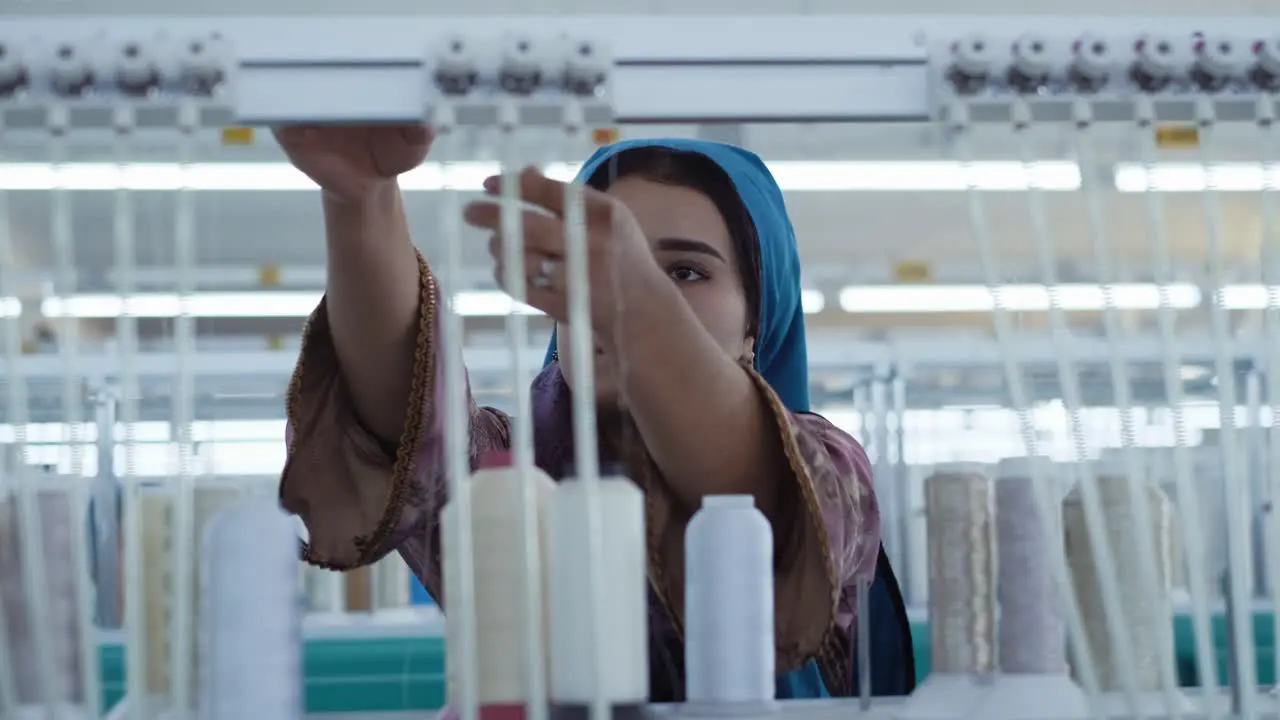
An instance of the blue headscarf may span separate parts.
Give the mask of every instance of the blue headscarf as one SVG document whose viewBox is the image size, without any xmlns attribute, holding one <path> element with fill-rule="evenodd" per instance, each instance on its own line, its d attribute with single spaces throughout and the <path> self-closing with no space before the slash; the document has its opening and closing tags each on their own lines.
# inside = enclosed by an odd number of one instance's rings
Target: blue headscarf
<svg viewBox="0 0 1280 720">
<path fill-rule="evenodd" d="M 800 263 L 794 231 L 786 211 L 780 188 L 761 159 L 753 153 L 733 145 L 690 139 L 626 140 L 598 149 L 579 171 L 576 182 L 584 183 L 603 165 L 623 152 L 637 148 L 656 147 L 700 154 L 715 162 L 729 177 L 755 225 L 760 251 L 760 301 L 757 337 L 755 343 L 755 368 L 776 392 L 786 407 L 792 411 L 805 412 L 810 409 L 807 352 L 801 294 Z M 544 364 L 550 364 L 557 349 L 556 337 L 553 333 Z"/>
</svg>

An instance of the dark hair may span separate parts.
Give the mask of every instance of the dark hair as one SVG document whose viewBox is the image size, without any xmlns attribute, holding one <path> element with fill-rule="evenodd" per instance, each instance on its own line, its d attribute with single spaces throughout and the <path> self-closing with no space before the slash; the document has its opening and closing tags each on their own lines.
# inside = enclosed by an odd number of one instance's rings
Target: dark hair
<svg viewBox="0 0 1280 720">
<path fill-rule="evenodd" d="M 640 147 L 620 152 L 599 168 L 587 181 L 587 185 L 598 190 L 605 190 L 614 182 L 625 177 L 637 177 L 654 182 L 692 189 L 706 196 L 713 202 L 726 225 L 733 243 L 747 306 L 748 335 L 757 337 L 760 318 L 761 284 L 761 256 L 757 230 L 746 207 L 727 173 L 711 159 L 702 154 L 659 147 Z"/>
</svg>

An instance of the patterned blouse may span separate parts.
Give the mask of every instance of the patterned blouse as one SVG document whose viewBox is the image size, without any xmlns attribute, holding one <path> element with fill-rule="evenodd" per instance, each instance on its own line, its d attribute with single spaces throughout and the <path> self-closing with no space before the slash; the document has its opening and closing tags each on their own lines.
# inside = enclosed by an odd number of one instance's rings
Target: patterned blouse
<svg viewBox="0 0 1280 720">
<path fill-rule="evenodd" d="M 348 570 L 372 563 L 397 550 L 441 606 L 448 590 L 442 587 L 439 516 L 447 496 L 442 418 L 435 410 L 443 395 L 438 329 L 439 295 L 435 279 L 421 258 L 421 305 L 410 407 L 399 444 L 387 449 L 356 418 L 337 361 L 323 299 L 306 324 L 301 353 L 288 391 L 288 457 L 279 491 L 284 508 L 302 517 L 310 537 L 302 552 L 307 561 L 326 568 Z M 763 378 L 747 367 L 773 414 L 790 469 L 774 514 L 777 672 L 782 673 L 815 660 L 832 695 L 848 695 L 850 646 L 857 584 L 874 580 L 880 537 L 880 522 L 869 462 L 860 444 L 819 415 L 789 412 Z M 655 656 L 652 701 L 679 701 L 683 696 L 681 637 L 684 581 L 684 528 L 692 513 L 667 489 L 659 471 L 639 442 L 607 444 L 602 449 L 624 462 L 628 475 L 646 491 L 652 644 Z M 557 363 L 545 368 L 532 384 L 536 464 L 554 478 L 565 477 L 573 458 L 569 392 Z M 469 394 L 471 467 L 479 467 L 487 454 L 508 450 L 510 419 L 502 411 L 476 405 Z"/>
</svg>

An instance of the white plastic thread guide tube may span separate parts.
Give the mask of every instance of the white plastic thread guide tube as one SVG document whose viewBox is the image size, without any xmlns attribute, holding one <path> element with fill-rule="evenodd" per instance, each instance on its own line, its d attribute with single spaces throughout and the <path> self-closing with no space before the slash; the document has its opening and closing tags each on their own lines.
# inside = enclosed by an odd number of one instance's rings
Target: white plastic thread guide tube
<svg viewBox="0 0 1280 720">
<path fill-rule="evenodd" d="M 524 632 L 524 610 L 521 602 L 512 602 L 512 588 L 519 587 L 524 578 L 523 529 L 521 522 L 523 483 L 530 482 L 535 485 L 536 516 L 540 524 L 545 522 L 546 508 L 556 484 L 547 474 L 535 469 L 531 474 L 521 473 L 516 467 L 481 469 L 469 477 L 470 541 L 474 574 L 475 659 L 478 669 L 474 690 L 478 703 L 478 715 L 483 720 L 526 720 L 530 690 L 527 686 L 524 654 L 513 648 L 512 640 L 521 638 Z M 454 698 L 461 696 L 465 668 L 459 655 L 462 626 L 457 623 L 446 623 L 447 697 Z M 451 499 L 441 513 L 442 533 L 456 538 L 463 520 L 460 516 L 461 507 Z M 446 607 L 452 612 L 447 588 L 459 586 L 462 569 L 455 556 L 445 553 L 443 563 Z"/>
<path fill-rule="evenodd" d="M 14 657 L 21 657 L 7 619 L 22 606 L 9 588 L 17 588 L 17 579 L 10 577 L 0 577 L 0 714 L 7 717 L 16 715 L 18 710 L 17 685 L 17 662 Z M 11 290 L 4 281 L 9 280 L 5 268 L 12 258 L 10 215 L 10 200 L 7 192 L 0 190 L 0 284 L 5 284 L 0 290 L 7 293 Z M 13 502 L 13 480 L 8 471 L 9 460 L 6 455 L 0 453 L 0 513 L 6 513 Z M 18 318 L 11 317 L 2 321 L 3 351 L 6 362 L 11 362 L 19 353 L 21 347 L 14 347 L 14 339 L 18 330 Z M 25 402 L 21 395 L 22 382 L 14 382 L 11 376 L 5 396 L 6 408 L 12 414 L 18 401 Z M 23 435 L 20 429 L 15 440 L 22 441 Z M 16 446 L 12 451 L 21 452 L 21 445 Z M 25 407 L 18 410 L 20 417 L 25 411 Z M 10 419 L 18 429 L 17 420 Z M 16 564 L 10 572 L 17 572 Z M 10 531 L 16 537 L 16 528 Z"/>
<path fill-rule="evenodd" d="M 1135 447 L 1137 440 L 1137 424 L 1129 365 L 1122 348 L 1125 333 L 1113 283 L 1121 279 L 1117 248 L 1109 234 L 1105 199 L 1112 189 L 1100 172 L 1102 165 L 1097 147 L 1093 106 L 1085 97 L 1073 102 L 1072 118 L 1075 129 L 1075 151 L 1081 171 L 1083 200 L 1096 278 L 1104 290 L 1103 320 L 1113 398 L 1121 419 L 1122 461 L 1130 478 L 1138 478 L 1143 457 Z M 1170 459 L 1174 466 L 1180 510 L 1195 512 L 1194 492 L 1190 485 L 1192 474 L 1185 415 L 1182 411 L 1183 382 L 1177 350 L 1175 302 L 1168 285 L 1174 278 L 1167 270 L 1167 254 L 1162 251 L 1162 212 L 1149 187 L 1145 214 L 1156 222 L 1149 224 L 1149 241 L 1155 249 L 1154 279 L 1160 286 L 1156 318 L 1161 348 L 1161 367 L 1165 400 L 1170 407 L 1175 434 L 1175 445 Z M 1208 586 L 1198 563 L 1187 568 L 1198 667 L 1207 667 L 1215 662 L 1211 635 Z M 1217 695 L 1217 680 L 1213 673 L 1200 673 L 1200 684 L 1206 698 Z M 1187 538 L 1191 548 L 1201 548 L 1203 544 L 1199 522 L 1186 524 Z M 1216 705 L 1210 702 L 1203 705 L 1210 720 L 1220 717 Z M 1139 122 L 1142 146 L 1150 132 Z"/>
<path fill-rule="evenodd" d="M 9 489 L 15 491 L 14 501 L 18 556 L 15 569 L 20 581 L 8 577 L 4 585 L 21 588 L 21 596 L 4 604 L 21 612 L 19 625 L 8 632 L 13 649 L 11 661 L 19 675 L 17 692 L 21 703 L 23 665 L 34 666 L 34 687 L 38 690 L 28 702 L 51 709 L 62 701 L 63 691 L 53 654 L 54 630 L 49 610 L 49 588 L 46 578 L 45 534 L 35 489 L 29 485 L 25 466 L 21 460 L 25 455 L 26 427 L 29 421 L 28 389 L 25 377 L 12 372 L 5 384 L 7 420 L 15 429 L 14 442 L 0 458 L 0 486 L 7 478 Z M 10 199 L 7 194 L 0 194 L 0 297 L 17 297 L 15 244 L 10 219 Z M 14 368 L 22 352 L 22 318 L 16 314 L 10 314 L 0 327 L 3 354 L 7 367 Z"/>
<path fill-rule="evenodd" d="M 444 383 L 444 400 L 441 412 L 444 421 L 445 461 L 448 489 L 448 504 L 442 513 L 442 560 L 445 577 L 447 645 L 448 698 L 458 710 L 462 720 L 478 720 L 480 662 L 478 658 L 478 639 L 480 631 L 477 613 L 470 474 L 470 446 L 468 381 L 462 355 L 462 347 L 465 335 L 461 317 L 450 301 L 440 312 L 441 373 Z M 443 298 L 456 298 L 463 267 L 459 188 L 450 160 L 460 147 L 454 106 L 445 100 L 436 106 L 432 122 L 437 134 L 436 153 L 441 160 L 447 182 L 442 198 L 437 290 Z M 450 512 L 455 519 L 446 523 Z"/>
<path fill-rule="evenodd" d="M 119 387 L 119 420 L 123 428 L 124 471 L 121 479 L 125 495 L 123 515 L 123 548 L 124 621 L 127 666 L 149 670 L 127 674 L 126 681 L 131 713 L 139 720 L 150 720 L 155 714 L 150 681 L 156 664 L 150 656 L 146 608 L 148 598 L 145 562 L 147 539 L 143 514 L 143 497 L 136 467 L 139 448 L 137 434 L 140 412 L 141 383 L 138 365 L 139 345 L 138 317 L 128 299 L 137 294 L 137 261 L 136 210 L 131 189 L 117 189 L 113 194 L 113 246 L 116 265 L 117 287 L 123 310 L 115 322 L 120 362 Z M 131 132 L 135 119 L 129 107 L 116 109 L 115 130 L 112 152 L 117 166 L 127 165 L 134 152 Z"/>
<path fill-rule="evenodd" d="M 593 595 L 587 566 L 591 536 L 586 519 L 590 498 L 585 485 L 571 479 L 560 482 L 551 498 L 547 522 L 548 590 L 550 601 L 551 713 L 552 720 L 588 720 L 594 693 L 591 680 L 598 677 L 599 691 L 606 697 L 615 720 L 641 717 L 649 690 L 647 553 L 644 496 L 640 489 L 626 477 L 606 477 L 599 484 L 598 500 L 604 532 L 599 579 L 605 593 L 603 626 L 608 634 L 599 640 L 600 664 L 596 673 L 587 664 L 595 662 L 591 628 L 584 623 Z"/>
<path fill-rule="evenodd" d="M 1027 455 L 1038 456 L 1040 443 L 1031 407 L 1033 396 L 1028 389 L 1023 366 L 1016 353 L 1016 328 L 1004 295 L 997 291 L 1005 281 L 988 218 L 985 200 L 971 173 L 974 157 L 971 135 L 971 114 L 967 99 L 948 98 L 944 117 L 946 130 L 953 135 L 956 153 L 966 170 L 966 198 L 970 231 L 982 270 L 983 279 L 993 297 L 992 327 L 1000 354 L 1000 362 L 1010 406 L 1017 416 L 1019 433 Z M 1081 683 L 1092 699 L 1096 695 L 1095 670 L 1091 655 L 1084 642 L 1085 633 L 1077 602 L 1071 592 L 1066 563 L 1050 561 L 1050 568 L 1061 596 L 1074 658 L 1081 672 Z M 1039 506 L 1048 506 L 1052 494 L 1051 481 L 1042 474 L 1036 472 L 1032 485 L 1040 497 Z M 953 51 L 982 54 L 988 46 L 979 36 L 953 44 Z"/>
<path fill-rule="evenodd" d="M 1032 463 L 1039 464 L 1046 475 L 1052 471 L 1051 462 L 1045 456 L 1003 459 L 998 466 L 995 486 L 998 584 L 997 595 L 1000 614 L 998 635 L 1000 670 L 1007 674 L 1065 674 L 1067 670 L 1065 648 L 1066 631 L 1058 596 L 1046 563 L 1051 553 L 1061 553 L 1061 507 L 1056 505 L 1046 513 L 1037 511 L 1038 498 L 1032 486 Z M 1047 522 L 1049 528 L 1040 527 Z"/>
<path fill-rule="evenodd" d="M 767 703 L 775 699 L 775 637 L 772 528 L 749 495 L 714 495 L 704 497 L 701 508 L 688 524 L 685 536 L 685 613 L 686 699 L 691 704 L 708 705 Z"/>
<path fill-rule="evenodd" d="M 1084 403 L 1084 396 L 1076 359 L 1076 343 L 1058 290 L 1059 252 L 1049 218 L 1043 190 L 1036 181 L 1032 181 L 1025 196 L 1031 231 L 1030 235 L 1037 259 L 1039 280 L 1050 288 L 1048 313 L 1050 341 L 1069 436 L 1074 453 L 1073 470 L 1077 474 L 1083 505 L 1091 522 L 1096 523 L 1102 512 L 1098 507 L 1095 475 L 1087 453 L 1087 437 L 1081 414 Z M 1011 125 L 1016 137 L 1020 159 L 1029 170 L 1037 151 L 1031 134 L 1035 129 L 1034 115 L 1027 97 L 1018 97 L 1011 107 Z M 1093 545 L 1097 553 L 1094 558 L 1104 583 L 1102 587 L 1103 597 L 1113 611 L 1117 606 L 1115 583 L 1110 580 L 1115 576 L 1114 561 L 1110 548 L 1100 542 Z M 1112 650 L 1122 658 L 1127 654 L 1127 647 L 1120 643 Z M 1142 537 L 1138 551 L 1151 550 L 1145 543 L 1148 538 Z M 1036 41 L 1032 37 L 1019 41 L 1019 48 Z M 1111 625 L 1113 639 L 1117 636 L 1119 627 Z"/>
<path fill-rule="evenodd" d="M 1201 193 L 1204 227 L 1206 281 L 1213 291 L 1209 314 L 1214 353 L 1214 367 L 1219 403 L 1219 459 L 1221 464 L 1228 553 L 1228 612 L 1238 620 L 1229 626 L 1234 710 L 1247 719 L 1256 717 L 1258 688 L 1253 631 L 1246 618 L 1252 618 L 1252 543 L 1253 493 L 1246 463 L 1241 461 L 1248 453 L 1247 444 L 1238 439 L 1240 418 L 1236 414 L 1238 399 L 1234 347 L 1239 330 L 1224 297 L 1223 286 L 1233 268 L 1228 267 L 1227 241 L 1217 175 L 1210 171 L 1212 165 L 1220 160 L 1217 109 L 1208 95 L 1200 95 L 1195 102 L 1195 117 L 1200 134 L 1199 157 L 1207 181 Z"/>
<path fill-rule="evenodd" d="M 84 374 L 79 365 L 79 323 L 73 319 L 59 319 L 56 324 L 56 341 L 62 376 L 61 390 L 62 400 L 63 439 L 70 451 L 65 474 L 74 480 L 71 488 L 73 515 L 89 511 L 89 484 L 82 480 L 84 473 Z M 87 631 L 79 632 L 82 685 L 79 695 L 94 716 L 100 693 L 98 645 L 95 633 L 87 630 L 94 627 L 95 603 L 91 566 L 91 542 L 88 523 L 79 522 L 72 525 L 74 555 L 78 578 L 75 584 L 76 601 L 80 612 L 77 625 Z M 56 295 L 63 297 L 73 295 L 76 289 L 76 277 L 74 251 L 73 204 L 70 191 L 63 187 L 55 187 L 50 196 L 50 230 L 55 269 L 52 287 Z M 66 157 L 65 113 L 54 112 L 48 120 L 50 126 L 49 153 L 55 164 L 63 162 Z"/>
<path fill-rule="evenodd" d="M 191 312 L 191 299 L 196 290 L 196 255 L 197 227 L 195 195 L 185 186 L 174 194 L 176 284 L 179 297 L 179 312 L 174 325 L 176 367 L 172 406 L 176 446 L 177 474 L 173 482 L 172 612 L 169 633 L 171 671 L 170 686 L 170 706 L 178 713 L 188 712 L 196 703 L 192 686 L 195 681 L 193 662 L 196 604 L 195 592 L 197 551 L 195 508 L 195 466 L 193 429 L 195 417 L 195 374 L 193 366 L 196 347 L 196 321 Z M 183 106 L 179 116 L 178 156 L 181 172 L 188 174 L 194 152 L 193 136 L 198 124 L 194 106 Z"/>
<path fill-rule="evenodd" d="M 207 691 L 201 694 L 209 706 L 202 709 L 203 720 L 245 720 L 249 718 L 296 720 L 302 716 L 301 613 L 297 570 L 298 542 L 293 520 L 280 510 L 274 498 L 254 498 L 220 513 L 209 522 L 204 542 L 205 602 L 203 639 L 206 644 L 202 670 Z"/>
<path fill-rule="evenodd" d="M 1147 712 L 1157 711 L 1165 705 L 1162 693 L 1162 664 L 1168 662 L 1172 647 L 1172 610 L 1169 599 L 1171 506 L 1163 491 L 1147 484 L 1143 494 L 1153 525 L 1144 528 L 1137 525 L 1127 477 L 1112 469 L 1100 468 L 1097 485 L 1104 514 L 1104 536 L 1115 552 L 1121 602 L 1120 625 L 1125 628 L 1137 693 Z M 1122 689 L 1117 665 L 1120 661 L 1110 649 L 1112 644 L 1096 566 L 1093 562 L 1084 510 L 1078 489 L 1068 495 L 1063 505 L 1065 551 L 1086 627 L 1088 642 L 1094 653 L 1103 690 L 1115 692 Z M 1157 604 L 1150 605 L 1151 594 L 1141 583 L 1142 575 L 1136 566 L 1142 559 L 1136 548 L 1139 531 L 1152 534 L 1160 563 L 1156 569 L 1160 580 Z"/>
<path fill-rule="evenodd" d="M 534 380 L 527 353 L 529 317 L 520 311 L 508 314 L 504 321 L 511 357 L 511 384 L 517 389 L 510 429 L 510 442 L 514 467 L 529 479 L 519 485 L 523 490 L 520 520 L 524 541 L 521 545 L 524 569 L 523 580 L 519 585 L 524 613 L 521 647 L 524 654 L 530 720 L 546 720 L 546 678 L 543 660 L 546 656 L 544 624 L 545 613 L 540 589 L 542 578 L 536 487 L 532 473 L 534 465 L 532 394 L 524 390 Z M 518 307 L 527 301 L 522 194 L 518 176 L 508 175 L 502 185 L 500 199 L 503 278 L 504 288 Z M 516 33 L 504 38 L 502 46 L 502 71 L 512 79 L 527 77 L 529 69 L 541 65 L 542 47 L 527 35 Z M 514 100 L 507 100 L 499 106 L 499 147 L 504 170 L 520 167 L 519 108 Z"/>
</svg>

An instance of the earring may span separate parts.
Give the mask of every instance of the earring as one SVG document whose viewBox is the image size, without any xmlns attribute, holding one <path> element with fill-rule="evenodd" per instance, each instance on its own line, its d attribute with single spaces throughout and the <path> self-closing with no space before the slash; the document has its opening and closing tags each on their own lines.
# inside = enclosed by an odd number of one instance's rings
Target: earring
<svg viewBox="0 0 1280 720">
<path fill-rule="evenodd" d="M 559 358 L 558 349 L 557 351 L 553 351 L 551 356 L 552 362 L 557 363 L 559 363 Z"/>
<path fill-rule="evenodd" d="M 742 363 L 748 366 L 753 366 L 754 364 L 755 355 L 754 351 L 748 351 L 741 359 Z"/>
</svg>

